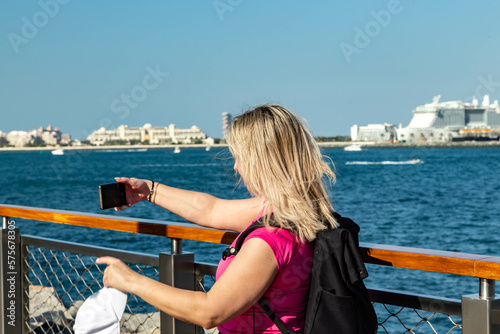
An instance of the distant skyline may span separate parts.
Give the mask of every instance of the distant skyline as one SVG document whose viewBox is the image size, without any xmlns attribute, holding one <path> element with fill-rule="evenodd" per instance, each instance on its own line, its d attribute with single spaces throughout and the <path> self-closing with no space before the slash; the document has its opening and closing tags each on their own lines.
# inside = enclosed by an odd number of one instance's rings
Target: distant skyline
<svg viewBox="0 0 500 334">
<path fill-rule="evenodd" d="M 441 95 L 441 100 L 471 101 L 474 95 L 480 100 L 488 93 L 491 101 L 500 99 L 500 41 L 499 2 L 491 0 L 441 2 L 408 0 L 333 2 L 215 0 L 166 2 L 153 0 L 148 2 L 108 1 L 43 0 L 28 2 L 5 0 L 0 6 L 0 93 L 1 131 L 29 130 L 52 124 L 76 139 L 83 139 L 102 126 L 112 130 L 122 124 L 135 127 L 150 123 L 161 127 L 173 123 L 182 128 L 197 126 L 211 137 L 222 138 L 222 112 L 237 115 L 249 107 L 264 103 L 278 103 L 304 117 L 315 136 L 348 135 L 352 124 L 387 123 L 408 125 L 415 107 L 432 101 L 434 96 Z"/>
</svg>

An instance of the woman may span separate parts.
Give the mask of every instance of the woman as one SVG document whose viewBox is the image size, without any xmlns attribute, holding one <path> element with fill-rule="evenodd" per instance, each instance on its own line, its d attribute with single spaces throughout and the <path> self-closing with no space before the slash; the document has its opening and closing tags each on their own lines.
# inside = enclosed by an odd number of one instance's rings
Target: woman
<svg viewBox="0 0 500 334">
<path fill-rule="evenodd" d="M 128 206 L 146 199 L 196 224 L 214 228 L 241 232 L 254 221 L 260 218 L 266 227 L 257 229 L 248 236 L 237 256 L 230 256 L 219 263 L 215 283 L 208 293 L 183 290 L 168 286 L 134 272 L 119 260 L 108 257 L 99 258 L 97 262 L 109 264 L 104 273 L 104 285 L 135 294 L 164 312 L 178 319 L 209 328 L 218 326 L 220 333 L 279 333 L 278 329 L 256 303 L 262 298 L 282 321 L 288 329 L 298 333 L 303 331 L 310 278 L 312 247 L 310 243 L 320 230 L 337 227 L 323 182 L 325 176 L 334 179 L 334 174 L 323 160 L 319 149 L 312 135 L 299 118 L 284 108 L 276 105 L 265 105 L 247 111 L 233 120 L 226 137 L 229 148 L 235 160 L 234 168 L 251 194 L 252 198 L 241 200 L 224 200 L 202 193 L 178 189 L 145 180 L 122 178 L 115 179 L 126 184 Z"/>
</svg>

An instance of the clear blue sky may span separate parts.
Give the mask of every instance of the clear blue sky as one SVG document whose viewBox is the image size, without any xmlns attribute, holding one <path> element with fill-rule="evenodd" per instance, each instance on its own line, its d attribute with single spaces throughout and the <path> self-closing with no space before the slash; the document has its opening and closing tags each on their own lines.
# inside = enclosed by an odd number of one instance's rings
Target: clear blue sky
<svg viewBox="0 0 500 334">
<path fill-rule="evenodd" d="M 500 99 L 500 1 L 295 1 L 231 0 L 175 1 L 114 1 L 49 0 L 31 1 L 5 0 L 0 5 L 0 89 L 1 131 L 28 130 L 51 124 L 79 139 L 103 125 L 110 129 L 122 124 L 138 126 L 148 123 L 161 127 L 173 123 L 181 127 L 198 126 L 213 138 L 222 136 L 221 112 L 237 114 L 249 107 L 263 103 L 279 103 L 306 118 L 314 134 L 319 136 L 348 135 L 352 124 L 389 123 L 407 125 L 416 106 L 429 102 L 440 93 L 443 100 L 471 100 L 472 95 L 489 93 L 492 100 Z"/>
</svg>

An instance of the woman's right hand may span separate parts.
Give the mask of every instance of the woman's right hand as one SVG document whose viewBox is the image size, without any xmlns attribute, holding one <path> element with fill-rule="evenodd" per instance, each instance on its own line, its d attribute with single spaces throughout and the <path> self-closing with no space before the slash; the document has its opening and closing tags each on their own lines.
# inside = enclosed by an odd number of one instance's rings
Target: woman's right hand
<svg viewBox="0 0 500 334">
<path fill-rule="evenodd" d="M 148 180 L 133 178 L 120 177 L 116 177 L 115 180 L 120 183 L 124 183 L 126 191 L 127 205 L 119 207 L 115 207 L 116 211 L 125 209 L 147 198 L 150 193 L 151 188 L 154 182 Z"/>
</svg>

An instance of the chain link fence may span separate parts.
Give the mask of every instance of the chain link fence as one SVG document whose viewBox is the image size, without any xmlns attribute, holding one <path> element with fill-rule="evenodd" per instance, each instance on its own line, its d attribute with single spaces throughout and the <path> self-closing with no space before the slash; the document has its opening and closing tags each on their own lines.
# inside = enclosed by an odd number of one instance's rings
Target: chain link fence
<svg viewBox="0 0 500 334">
<path fill-rule="evenodd" d="M 88 297 L 102 288 L 103 271 L 105 266 L 96 264 L 97 256 L 111 255 L 122 259 L 134 270 L 155 280 L 159 280 L 159 266 L 150 264 L 159 261 L 157 256 L 140 255 L 142 259 L 150 263 L 134 263 L 128 260 L 130 253 L 92 247 L 89 253 L 99 252 L 103 254 L 86 255 L 68 250 L 61 250 L 24 243 L 24 255 L 23 262 L 24 266 L 25 296 L 25 327 L 29 333 L 47 334 L 52 333 L 73 333 L 73 327 L 78 309 Z M 129 294 L 126 309 L 121 321 L 120 333 L 139 333 L 143 334 L 160 333 L 160 312 L 133 294 Z M 73 248 L 71 244 L 62 244 L 54 241 L 53 246 Z M 35 238 L 28 238 L 32 242 L 36 242 Z"/>
<path fill-rule="evenodd" d="M 461 333 L 462 327 L 461 322 L 461 318 L 435 312 L 429 312 L 411 308 L 375 303 L 374 305 L 376 310 L 379 322 L 379 328 L 378 333 L 436 333 Z"/>
</svg>

